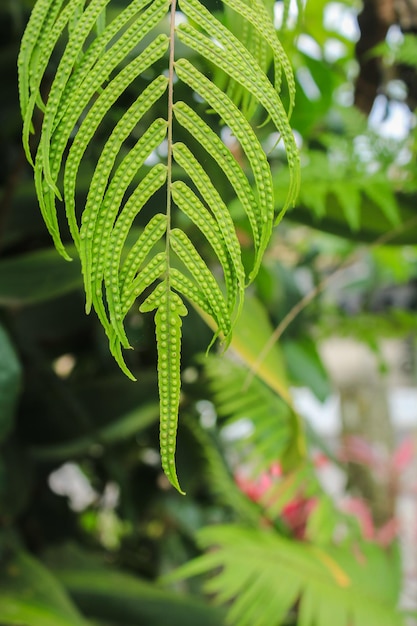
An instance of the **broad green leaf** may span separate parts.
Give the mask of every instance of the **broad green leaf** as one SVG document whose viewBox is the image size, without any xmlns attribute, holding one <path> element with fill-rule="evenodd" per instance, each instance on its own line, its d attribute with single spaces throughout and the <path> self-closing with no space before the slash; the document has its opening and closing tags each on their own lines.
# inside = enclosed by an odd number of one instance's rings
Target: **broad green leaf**
<svg viewBox="0 0 417 626">
<path fill-rule="evenodd" d="M 84 619 L 71 601 L 61 585 L 53 575 L 38 561 L 21 550 L 3 564 L 0 579 L 0 600 L 1 614 L 0 619 L 9 626 L 80 626 L 88 626 L 89 622 Z"/>
<path fill-rule="evenodd" d="M 273 329 L 266 312 L 260 301 L 253 297 L 247 297 L 241 315 L 235 324 L 233 338 L 231 346 L 250 368 L 254 365 L 257 357 L 272 333 Z M 264 381 L 287 402 L 291 404 L 287 378 L 285 362 L 279 345 L 275 344 L 257 369 L 257 375 Z"/>
<path fill-rule="evenodd" d="M 12 258 L 0 260 L 0 304 L 8 306 L 20 306 L 45 301 L 70 292 L 82 287 L 82 280 L 80 274 L 80 263 L 75 260 L 71 263 L 66 263 L 57 253 L 55 249 L 48 249 L 34 252 Z"/>
<path fill-rule="evenodd" d="M 260 301 L 253 296 L 246 297 L 241 313 L 234 326 L 230 349 L 236 352 L 246 365 L 250 368 L 254 365 L 259 354 L 272 333 L 273 329 L 266 312 Z M 291 404 L 285 362 L 279 345 L 275 344 L 257 369 L 257 375 L 263 380 L 288 403 Z M 209 318 L 205 317 L 208 324 L 213 328 L 213 323 Z"/>
<path fill-rule="evenodd" d="M 8 334 L 2 325 L 0 325 L 0 443 L 5 439 L 12 427 L 14 415 L 21 384 L 21 380 L 22 374 L 20 362 Z"/>
<path fill-rule="evenodd" d="M 169 625 L 176 626 L 220 626 L 225 623 L 222 610 L 212 608 L 196 598 L 160 589 L 155 585 L 132 575 L 105 564 L 101 558 L 80 549 L 72 545 L 62 547 L 48 552 L 47 561 L 55 575 L 84 613 L 93 619 L 100 619 L 112 621 L 128 626 L 137 626 L 142 623 L 148 626 L 165 626 L 169 615 Z"/>
<path fill-rule="evenodd" d="M 360 189 L 354 185 L 345 185 L 341 186 L 337 184 L 330 188 L 336 197 L 342 208 L 347 222 L 352 231 L 358 231 L 360 227 L 360 210 L 361 196 Z"/>
<path fill-rule="evenodd" d="M 324 402 L 328 396 L 332 393 L 332 387 L 330 383 L 328 375 L 321 361 L 314 343 L 309 337 L 296 339 L 287 339 L 282 342 L 282 349 L 287 363 L 288 371 L 293 383 L 297 385 L 309 387 L 320 401 Z"/>
<path fill-rule="evenodd" d="M 32 447 L 30 452 L 33 458 L 43 461 L 50 461 L 63 460 L 80 456 L 89 452 L 94 445 L 100 444 L 110 446 L 124 440 L 129 439 L 158 420 L 159 414 L 159 405 L 151 403 L 133 410 L 100 429 L 80 438 L 60 444 Z"/>
<path fill-rule="evenodd" d="M 308 202 L 300 202 L 288 215 L 289 219 L 353 241 L 373 243 L 382 238 L 386 239 L 386 243 L 390 245 L 415 245 L 417 241 L 417 224 L 416 197 L 412 195 L 399 194 L 397 197 L 400 226 L 394 228 L 392 223 L 381 211 L 380 207 L 367 197 L 362 197 L 360 208 L 360 227 L 354 231 L 347 222 L 343 209 L 340 203 L 331 198 L 326 199 L 325 210 L 322 217 L 317 217 Z"/>
</svg>

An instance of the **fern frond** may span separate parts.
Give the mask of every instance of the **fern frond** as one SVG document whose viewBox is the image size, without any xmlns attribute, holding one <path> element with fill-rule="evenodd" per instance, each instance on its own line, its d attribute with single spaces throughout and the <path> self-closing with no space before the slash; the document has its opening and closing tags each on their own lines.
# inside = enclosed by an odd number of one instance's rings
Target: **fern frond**
<svg viewBox="0 0 417 626">
<path fill-rule="evenodd" d="M 63 27 L 73 11 L 73 8 L 70 3 L 66 6 L 66 11 L 62 11 L 56 30 L 52 28 L 59 13 L 64 0 L 60 0 L 52 3 L 48 0 L 43 0 L 36 3 L 31 14 L 22 39 L 18 58 L 19 78 L 19 96 L 22 116 L 23 120 L 28 112 L 31 92 L 36 92 L 35 101 L 39 94 L 40 78 L 43 74 L 38 63 L 45 63 L 45 68 L 50 55 L 46 56 L 45 42 L 49 41 L 51 45 L 51 52 L 57 40 L 61 34 Z M 31 120 L 33 107 L 29 114 Z M 42 37 L 48 32 L 48 38 Z"/>
<path fill-rule="evenodd" d="M 216 572 L 204 585 L 208 594 L 215 595 L 217 603 L 229 604 L 228 621 L 236 626 L 279 626 L 294 607 L 298 606 L 298 625 L 303 626 L 405 626 L 404 616 L 397 610 L 398 590 L 393 578 L 390 558 L 382 548 L 372 544 L 362 544 L 357 555 L 348 547 L 330 547 L 326 549 L 304 543 L 291 541 L 270 530 L 250 529 L 234 525 L 205 527 L 199 534 L 200 545 L 209 550 L 206 554 L 188 563 L 168 577 L 167 581 Z M 377 578 L 379 586 L 373 584 Z"/>
<path fill-rule="evenodd" d="M 121 303 L 119 283 L 119 268 L 121 261 L 122 250 L 125 244 L 126 238 L 136 216 L 146 203 L 166 181 L 166 166 L 162 164 L 157 164 L 152 169 L 143 179 L 129 198 L 117 218 L 112 231 L 106 256 L 105 281 L 109 312 L 112 325 L 119 337 L 123 347 L 129 347 L 129 343 L 124 331 L 122 320 Z"/>
<path fill-rule="evenodd" d="M 207 479 L 207 483 L 208 487 L 222 505 L 231 509 L 238 516 L 238 520 L 253 527 L 258 527 L 262 522 L 263 511 L 256 503 L 251 500 L 240 490 L 226 461 L 224 452 L 215 434 L 202 428 L 195 420 L 186 419 L 185 424 L 198 444 L 205 463 L 205 470 L 204 475 Z"/>
<path fill-rule="evenodd" d="M 251 225 L 255 247 L 259 247 L 260 237 L 258 221 L 254 212 L 257 204 L 254 193 L 247 177 L 233 156 L 230 150 L 204 121 L 184 102 L 179 102 L 174 104 L 174 114 L 178 121 L 205 149 L 222 168 L 234 190 L 246 213 Z"/>
<path fill-rule="evenodd" d="M 236 297 L 237 277 L 235 269 L 231 264 L 228 251 L 225 247 L 224 242 L 219 236 L 220 228 L 212 215 L 200 201 L 190 188 L 183 181 L 178 181 L 172 185 L 172 197 L 177 206 L 197 225 L 208 241 L 217 255 L 223 268 L 226 288 L 228 296 L 228 307 L 229 313 L 233 312 L 235 308 Z M 243 283 L 239 281 L 240 292 L 243 293 Z M 181 159 L 177 154 L 177 162 L 181 163 Z M 239 269 L 243 267 L 240 261 Z"/>
<path fill-rule="evenodd" d="M 205 294 L 208 301 L 218 323 L 218 331 L 223 333 L 227 342 L 230 337 L 231 327 L 230 317 L 227 305 L 219 286 L 214 276 L 191 241 L 185 233 L 178 229 L 172 229 L 170 239 L 170 244 L 173 250 L 191 273 L 195 281 L 195 286 L 204 285 L 203 294 Z"/>
<path fill-rule="evenodd" d="M 174 460 L 180 390 L 180 355 L 181 319 L 186 313 L 183 297 L 210 315 L 227 343 L 243 302 L 244 285 L 256 276 L 275 221 L 273 189 L 269 163 L 249 119 L 258 108 L 274 125 L 284 141 L 291 173 L 285 207 L 296 199 L 299 173 L 298 154 L 288 119 L 294 98 L 294 81 L 290 65 L 274 30 L 270 0 L 226 0 L 227 11 L 238 16 L 247 34 L 242 38 L 232 32 L 197 0 L 179 0 L 179 8 L 186 20 L 176 25 L 177 0 L 133 0 L 107 23 L 109 0 L 37 0 L 24 37 L 19 58 L 19 87 L 23 124 L 23 143 L 29 161 L 34 165 L 35 185 L 43 218 L 59 253 L 69 260 L 60 226 L 62 210 L 81 262 L 88 312 L 94 308 L 108 337 L 111 352 L 127 376 L 134 378 L 124 361 L 123 349 L 130 346 L 123 321 L 137 298 L 144 298 L 140 311 L 155 310 L 161 413 L 161 453 L 163 467 L 173 485 L 180 490 Z M 226 204 L 214 183 L 220 170 L 244 208 L 252 230 L 255 253 L 253 267 L 245 274 L 236 230 Z M 212 250 L 213 261 L 222 271 L 220 277 L 187 234 L 177 226 L 176 213 L 186 215 Z M 226 124 L 240 144 L 247 163 L 239 163 L 217 131 Z M 177 79 L 189 95 L 198 94 L 210 111 L 194 110 L 175 96 Z M 201 63 L 215 67 L 229 80 L 226 92 L 201 71 Z M 91 172 L 88 193 L 83 207 L 77 197 L 77 183 L 83 170 Z M 32 155 L 29 137 L 40 110 L 43 114 L 38 146 Z M 284 76 L 291 95 L 288 114 L 278 93 Z M 139 215 L 143 230 L 133 245 L 128 236 Z M 214 173 L 206 172 L 200 153 L 208 155 Z M 166 190 L 165 210 L 152 204 Z M 50 58 L 56 59 L 56 71 L 48 82 Z M 187 58 L 177 58 L 176 41 L 186 50 Z M 275 76 L 272 83 L 266 74 L 272 62 Z M 164 163 L 159 150 L 165 143 L 167 155 Z M 237 86 L 239 97 L 233 102 L 233 83 Z"/>
<path fill-rule="evenodd" d="M 253 1 L 255 9 L 249 10 L 245 3 L 234 0 L 227 0 L 226 4 L 232 6 L 240 12 L 259 29 L 266 41 L 272 44 L 276 66 L 276 75 L 280 76 L 281 64 L 282 60 L 288 83 L 291 96 L 290 111 L 287 115 L 278 94 L 253 56 L 241 42 L 236 38 L 222 25 L 196 0 L 181 0 L 181 7 L 187 15 L 203 24 L 209 36 L 204 36 L 189 24 L 181 24 L 178 30 L 179 39 L 221 68 L 258 100 L 273 121 L 284 142 L 291 173 L 291 183 L 288 192 L 286 204 L 291 204 L 297 195 L 299 182 L 296 170 L 291 166 L 298 159 L 298 152 L 293 134 L 287 122 L 288 117 L 291 113 L 295 88 L 288 61 L 280 46 L 268 14 L 262 1 L 258 0 Z"/>
<path fill-rule="evenodd" d="M 226 425 L 230 425 L 242 420 L 249 421 L 253 427 L 246 437 L 239 440 L 237 444 L 244 449 L 245 463 L 249 465 L 256 476 L 268 470 L 273 463 L 281 462 L 287 451 L 294 446 L 297 433 L 296 420 L 291 410 L 286 403 L 260 380 L 256 376 L 246 388 L 247 369 L 227 358 L 213 357 L 205 359 L 205 370 L 208 376 L 217 412 L 225 421 Z"/>
<path fill-rule="evenodd" d="M 150 57 L 156 58 L 163 55 L 167 48 L 167 39 L 162 35 L 145 49 L 143 53 L 131 63 L 106 87 L 92 106 L 80 126 L 76 140 L 72 145 L 65 165 L 64 178 L 64 193 L 66 201 L 66 213 L 72 236 L 75 242 L 79 243 L 78 227 L 75 214 L 75 200 L 76 176 L 84 153 L 98 128 L 103 117 L 134 77 L 144 71 L 151 65 L 149 61 Z M 121 190 L 120 183 L 124 184 L 123 190 L 125 191 L 133 176 L 150 153 L 159 145 L 166 135 L 166 120 L 155 120 L 148 133 L 144 133 L 133 150 L 127 155 L 122 173 L 117 172 L 112 179 L 113 187 Z M 136 113 L 130 120 L 132 128 L 140 121 L 140 113 L 144 113 L 142 104 L 157 101 L 166 90 L 166 81 L 160 79 L 150 84 L 136 101 L 130 111 L 126 112 L 126 118 L 132 110 Z M 64 140 L 67 142 L 70 130 Z M 67 128 L 73 125 L 72 119 Z"/>
<path fill-rule="evenodd" d="M 294 75 L 288 58 L 284 51 L 275 31 L 273 24 L 273 20 L 269 18 L 268 13 L 262 0 L 254 0 L 251 7 L 241 0 L 226 0 L 225 3 L 246 19 L 258 33 L 262 36 L 269 46 L 273 54 L 275 75 L 275 87 L 278 92 L 281 86 L 282 72 L 284 73 L 288 86 L 290 101 L 288 113 L 288 117 L 290 117 L 295 103 L 295 84 Z M 296 153 L 293 154 L 294 158 L 297 158 Z"/>
<path fill-rule="evenodd" d="M 266 157 L 254 132 L 244 116 L 226 95 L 221 91 L 186 59 L 180 59 L 176 64 L 176 72 L 180 79 L 188 85 L 205 100 L 209 103 L 212 108 L 230 128 L 235 136 L 239 141 L 250 163 L 254 176 L 258 201 L 248 215 L 254 236 L 255 252 L 255 263 L 250 279 L 256 275 L 272 231 L 273 217 L 274 210 L 273 205 L 272 181 L 269 167 Z M 255 240 L 255 232 L 259 232 L 259 245 Z"/>
</svg>

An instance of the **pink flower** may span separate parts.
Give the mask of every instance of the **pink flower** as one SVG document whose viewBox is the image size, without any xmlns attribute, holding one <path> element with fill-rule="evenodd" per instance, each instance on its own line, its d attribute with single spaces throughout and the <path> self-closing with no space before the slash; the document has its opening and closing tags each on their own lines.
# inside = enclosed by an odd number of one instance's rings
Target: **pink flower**
<svg viewBox="0 0 417 626">
<path fill-rule="evenodd" d="M 298 495 L 282 507 L 281 512 L 281 517 L 291 531 L 294 537 L 301 539 L 305 538 L 306 529 L 308 518 L 316 503 L 315 499 L 304 498 L 302 495 Z M 235 474 L 236 482 L 241 491 L 247 495 L 251 500 L 258 503 L 262 501 L 265 506 L 265 495 L 282 475 L 282 471 L 278 463 L 274 463 L 268 472 L 263 473 L 258 479 L 252 479 L 240 473 Z"/>
<path fill-rule="evenodd" d="M 301 540 L 305 539 L 308 519 L 317 503 L 316 499 L 310 498 L 297 497 L 284 506 L 282 510 L 281 515 L 287 525 L 292 532 L 293 536 L 298 539 Z"/>
<path fill-rule="evenodd" d="M 341 504 L 341 510 L 356 517 L 359 523 L 362 535 L 364 539 L 375 542 L 384 547 L 390 545 L 397 535 L 398 529 L 398 521 L 394 518 L 388 520 L 384 525 L 377 529 L 375 527 L 370 509 L 366 502 L 360 498 L 351 497 L 344 500 Z"/>
</svg>

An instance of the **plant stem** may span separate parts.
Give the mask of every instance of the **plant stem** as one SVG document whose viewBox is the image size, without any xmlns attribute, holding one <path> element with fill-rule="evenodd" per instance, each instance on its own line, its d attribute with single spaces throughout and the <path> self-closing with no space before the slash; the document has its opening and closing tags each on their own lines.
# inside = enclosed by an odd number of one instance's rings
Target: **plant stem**
<svg viewBox="0 0 417 626">
<path fill-rule="evenodd" d="M 174 75 L 175 53 L 175 27 L 176 5 L 176 0 L 172 0 L 171 4 L 170 25 L 170 41 L 169 54 L 168 83 L 168 102 L 167 123 L 168 127 L 167 132 L 167 189 L 166 212 L 167 217 L 166 246 L 167 270 L 166 277 L 168 286 L 169 280 L 169 257 L 171 222 L 172 194 L 171 196 L 172 172 L 172 165 L 173 157 L 172 153 L 173 137 L 173 108 L 174 96 L 173 91 Z"/>
</svg>

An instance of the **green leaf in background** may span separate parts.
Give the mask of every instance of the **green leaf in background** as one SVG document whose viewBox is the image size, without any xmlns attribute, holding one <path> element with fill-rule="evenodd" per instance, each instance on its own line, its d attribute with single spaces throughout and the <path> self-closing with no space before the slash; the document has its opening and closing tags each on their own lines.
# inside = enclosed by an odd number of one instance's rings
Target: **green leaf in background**
<svg viewBox="0 0 417 626">
<path fill-rule="evenodd" d="M 309 205 L 301 202 L 289 213 L 288 218 L 292 220 L 353 241 L 374 243 L 381 237 L 385 236 L 391 232 L 393 237 L 386 242 L 395 245 L 415 245 L 417 241 L 417 222 L 416 201 L 415 195 L 398 194 L 398 209 L 401 223 L 405 226 L 394 227 L 391 221 L 381 212 L 381 208 L 368 197 L 363 197 L 360 208 L 360 228 L 353 230 L 347 221 L 341 205 L 338 199 L 326 198 L 325 215 L 319 218 L 311 209 Z"/>
<path fill-rule="evenodd" d="M 205 555 L 190 562 L 166 578 L 165 582 L 216 572 L 205 584 L 206 593 L 215 594 L 218 604 L 228 604 L 228 621 L 235 626 L 269 626 L 282 623 L 295 604 L 299 606 L 298 626 L 404 626 L 404 617 L 397 609 L 399 591 L 397 565 L 397 559 L 390 558 L 381 547 L 371 544 L 363 544 L 355 551 L 348 547 L 330 547 L 326 549 L 305 543 L 290 541 L 269 530 L 250 529 L 232 525 L 205 527 L 199 534 L 200 544 L 209 551 Z"/>
<path fill-rule="evenodd" d="M 60 582 L 67 590 L 79 607 L 91 618 L 111 621 L 124 626 L 206 626 L 222 626 L 224 622 L 223 611 L 205 605 L 202 601 L 157 588 L 153 585 L 132 575 L 117 570 L 106 565 L 103 559 L 83 552 L 74 545 L 68 545 L 58 549 L 50 550 L 47 557 L 48 562 Z"/>
<path fill-rule="evenodd" d="M 392 225 L 397 226 L 402 222 L 399 215 L 397 202 L 394 194 L 390 186 L 388 186 L 386 180 L 380 180 L 379 177 L 376 181 L 370 180 L 364 188 L 364 192 L 375 205 L 379 207 L 387 219 Z"/>
<path fill-rule="evenodd" d="M 80 265 L 79 260 L 75 260 L 70 263 L 66 262 L 54 249 L 46 249 L 32 252 L 13 258 L 4 259 L 0 263 L 0 306 L 22 306 L 48 300 L 75 290 L 82 286 L 82 279 L 80 275 Z"/>
<path fill-rule="evenodd" d="M 79 456 L 88 452 L 92 446 L 99 444 L 106 445 L 110 445 L 130 438 L 150 425 L 158 421 L 159 417 L 159 404 L 155 403 L 151 403 L 138 407 L 114 420 L 113 422 L 90 434 L 62 444 L 52 445 L 38 446 L 31 448 L 31 454 L 35 458 L 42 461 L 51 461 L 62 460 Z"/>
<path fill-rule="evenodd" d="M 360 188 L 356 185 L 340 185 L 338 181 L 327 190 L 333 193 L 337 201 L 339 202 L 344 214 L 348 226 L 350 227 L 352 231 L 358 231 L 360 228 L 361 208 L 361 193 Z"/>
<path fill-rule="evenodd" d="M 305 456 L 305 443 L 301 421 L 293 406 L 292 400 L 289 390 L 284 358 L 279 344 L 275 343 L 260 363 L 257 363 L 258 356 L 273 333 L 273 329 L 265 308 L 257 298 L 246 296 L 241 313 L 235 325 L 230 346 L 231 354 L 235 353 L 248 368 L 235 383 L 235 394 L 238 402 L 248 396 L 247 390 L 251 383 L 251 379 L 255 376 L 265 383 L 271 390 L 279 396 L 275 400 L 277 404 L 281 398 L 288 407 L 288 411 L 291 415 L 290 421 L 292 430 L 291 443 L 281 461 L 288 469 L 297 465 L 300 459 Z M 252 374 L 252 369 L 256 367 L 256 374 Z M 208 317 L 204 316 L 205 320 L 210 324 Z M 223 372 L 220 376 L 225 380 Z M 225 368 L 229 366 L 226 361 Z M 260 386 L 258 381 L 255 386 Z M 218 383 L 222 386 L 220 379 Z M 213 381 L 214 376 L 210 375 Z"/>
<path fill-rule="evenodd" d="M 328 152 L 307 149 L 304 156 L 305 164 L 302 171 L 303 183 L 296 205 L 288 214 L 288 219 L 358 242 L 375 242 L 381 237 L 391 234 L 391 238 L 386 241 L 395 245 L 404 244 L 415 244 L 417 240 L 417 226 L 416 197 L 414 192 L 397 191 L 386 175 L 385 168 L 381 165 L 381 171 L 371 174 L 358 167 L 357 160 L 349 156 L 346 164 L 342 164 Z M 279 169 L 274 176 L 274 186 L 276 198 L 280 198 L 288 178 L 286 171 Z"/>
<path fill-rule="evenodd" d="M 283 460 L 289 453 L 294 462 L 293 466 L 297 465 L 302 457 L 299 444 L 300 436 L 298 419 L 293 410 L 269 387 L 258 377 L 253 377 L 249 384 L 245 384 L 248 374 L 247 369 L 229 359 L 209 356 L 204 364 L 209 380 L 217 412 L 221 417 L 226 418 L 226 426 L 230 427 L 238 422 L 250 420 L 253 430 L 245 436 L 237 440 L 235 445 L 241 451 L 245 464 L 249 463 L 257 476 L 268 470 L 272 464 Z"/>
<path fill-rule="evenodd" d="M 60 584 L 50 572 L 38 561 L 24 552 L 18 552 L 2 566 L 0 576 L 0 618 L 3 624 L 10 626 L 88 626 L 88 622 L 80 614 Z"/>
<path fill-rule="evenodd" d="M 17 400 L 21 384 L 21 377 L 22 375 L 20 363 L 9 337 L 4 328 L 0 324 L 0 443 L 4 440 L 11 428 Z"/>
<path fill-rule="evenodd" d="M 245 299 L 241 312 L 234 327 L 230 347 L 231 351 L 236 353 L 249 368 L 255 364 L 258 356 L 273 331 L 266 311 L 261 302 L 255 297 L 248 294 Z M 291 403 L 284 360 L 279 347 L 276 343 L 257 369 L 257 375 L 271 388 L 283 398 L 286 402 Z M 214 324 L 209 316 L 201 312 L 202 316 L 210 327 L 214 329 Z"/>
<path fill-rule="evenodd" d="M 301 419 L 294 408 L 289 390 L 285 361 L 280 344 L 275 343 L 258 365 L 257 360 L 273 332 L 273 329 L 266 310 L 259 300 L 254 297 L 246 297 L 241 314 L 234 329 L 231 345 L 232 350 L 236 352 L 250 370 L 245 384 L 250 384 L 250 378 L 253 370 L 256 366 L 256 376 L 269 386 L 274 392 L 278 394 L 287 405 L 291 414 L 291 420 L 293 432 L 291 439 L 291 444 L 281 460 L 283 465 L 289 469 L 297 465 L 301 458 L 305 456 L 305 443 Z"/>
<path fill-rule="evenodd" d="M 245 299 L 241 313 L 234 328 L 231 347 L 250 369 L 253 366 L 260 352 L 272 334 L 273 330 L 266 311 L 261 302 L 253 296 Z M 279 345 L 275 344 L 265 357 L 257 370 L 257 375 L 285 401 L 291 405 L 291 398 L 289 393 L 285 362 Z"/>
<path fill-rule="evenodd" d="M 305 336 L 294 340 L 289 339 L 282 342 L 282 349 L 286 359 L 289 374 L 294 384 L 309 387 L 318 399 L 323 402 L 331 394 L 332 390 L 327 373 L 318 355 L 316 345 L 310 337 Z"/>
</svg>

